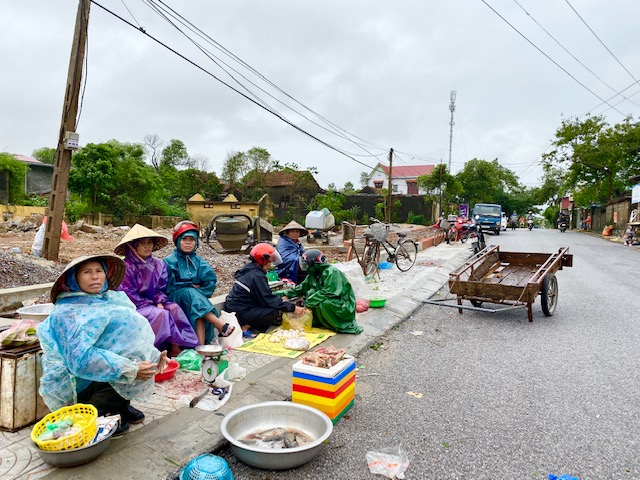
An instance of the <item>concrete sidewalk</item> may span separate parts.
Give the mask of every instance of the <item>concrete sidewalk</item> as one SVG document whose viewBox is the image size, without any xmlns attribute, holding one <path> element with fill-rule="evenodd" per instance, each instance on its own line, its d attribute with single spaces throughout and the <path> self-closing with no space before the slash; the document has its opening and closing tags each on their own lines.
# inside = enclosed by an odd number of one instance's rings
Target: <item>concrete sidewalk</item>
<svg viewBox="0 0 640 480">
<path fill-rule="evenodd" d="M 243 380 L 234 384 L 232 396 L 218 411 L 210 412 L 188 407 L 176 408 L 174 401 L 155 394 L 150 402 L 140 406 L 147 416 L 143 425 L 132 426 L 131 431 L 121 437 L 113 439 L 107 451 L 93 462 L 73 468 L 56 469 L 43 463 L 29 440 L 31 426 L 15 433 L 0 432 L 0 478 L 33 479 L 39 478 L 54 479 L 82 478 L 103 479 L 174 479 L 188 461 L 198 455 L 216 450 L 226 443 L 220 432 L 220 423 L 226 414 L 241 406 L 273 400 L 291 400 L 291 367 L 296 360 L 237 351 L 233 351 L 231 359 L 247 369 L 247 375 Z M 356 356 L 394 326 L 407 318 L 447 282 L 449 272 L 461 265 L 470 255 L 469 244 L 457 243 L 453 245 L 442 244 L 419 252 L 416 264 L 409 272 L 399 272 L 396 268 L 380 271 L 380 282 L 373 294 L 379 291 L 388 298 L 385 308 L 373 309 L 358 315 L 358 322 L 365 330 L 359 335 L 337 334 L 327 342 Z"/>
</svg>

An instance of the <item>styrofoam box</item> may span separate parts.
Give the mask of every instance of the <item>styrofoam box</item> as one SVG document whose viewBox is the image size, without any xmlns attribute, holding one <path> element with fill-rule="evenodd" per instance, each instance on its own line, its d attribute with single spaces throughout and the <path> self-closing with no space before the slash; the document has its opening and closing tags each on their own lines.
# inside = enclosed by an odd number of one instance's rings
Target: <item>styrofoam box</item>
<svg viewBox="0 0 640 480">
<path fill-rule="evenodd" d="M 293 366 L 293 371 L 296 372 L 326 378 L 332 378 L 336 376 L 346 369 L 350 364 L 355 362 L 354 356 L 349 355 L 345 355 L 343 359 L 331 368 L 322 368 L 304 364 L 302 360 L 296 362 Z"/>
</svg>

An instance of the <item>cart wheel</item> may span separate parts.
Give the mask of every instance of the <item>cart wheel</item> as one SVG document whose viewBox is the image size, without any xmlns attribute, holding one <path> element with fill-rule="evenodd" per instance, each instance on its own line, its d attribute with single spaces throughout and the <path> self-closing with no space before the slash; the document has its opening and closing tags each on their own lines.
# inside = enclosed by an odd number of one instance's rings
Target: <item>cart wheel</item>
<svg viewBox="0 0 640 480">
<path fill-rule="evenodd" d="M 307 242 L 309 243 L 313 243 L 315 242 L 315 238 L 312 234 L 308 234 L 307 237 Z"/>
<path fill-rule="evenodd" d="M 470 301 L 473 306 L 478 308 L 482 306 L 483 302 L 478 300 L 472 299 Z"/>
<path fill-rule="evenodd" d="M 556 276 L 553 274 L 548 274 L 543 278 L 541 292 L 541 305 L 543 312 L 546 316 L 552 316 L 557 306 L 558 292 L 558 286 Z"/>
</svg>

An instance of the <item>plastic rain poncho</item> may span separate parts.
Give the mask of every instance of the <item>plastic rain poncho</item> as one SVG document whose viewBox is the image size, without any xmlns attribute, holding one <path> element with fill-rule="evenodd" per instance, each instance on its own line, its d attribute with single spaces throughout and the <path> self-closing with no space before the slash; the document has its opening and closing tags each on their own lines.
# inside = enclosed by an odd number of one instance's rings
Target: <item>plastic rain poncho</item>
<svg viewBox="0 0 640 480">
<path fill-rule="evenodd" d="M 352 287 L 344 274 L 334 266 L 327 264 L 314 264 L 309 266 L 305 280 L 297 287 L 285 291 L 284 295 L 290 298 L 305 295 L 305 306 L 313 311 L 313 326 L 330 329 L 342 333 L 358 334 L 364 329 L 356 323 L 356 298 Z"/>
<path fill-rule="evenodd" d="M 167 285 L 167 269 L 164 262 L 150 256 L 144 260 L 128 248 L 125 252 L 126 273 L 123 280 L 118 289 L 124 291 L 136 307 L 137 311 L 148 320 L 155 334 L 155 346 L 159 348 L 169 342 L 184 347 L 193 348 L 199 344 L 196 334 L 188 319 L 178 304 L 169 301 L 164 291 Z M 157 304 L 162 304 L 164 308 L 159 308 Z"/>
<path fill-rule="evenodd" d="M 158 362 L 161 353 L 154 347 L 154 334 L 147 320 L 136 312 L 135 307 L 124 292 L 108 290 L 99 294 L 89 294 L 82 292 L 60 293 L 50 315 L 39 327 L 37 333 L 43 350 L 42 363 L 43 373 L 40 382 L 40 394 L 51 411 L 77 403 L 77 392 L 81 391 L 92 382 L 107 382 L 125 399 L 142 399 L 153 393 L 154 379 L 136 380 L 139 362 L 144 361 Z"/>
<path fill-rule="evenodd" d="M 299 241 L 295 241 L 285 235 L 282 235 L 279 240 L 277 246 L 277 250 L 282 258 L 282 263 L 277 266 L 277 272 L 280 279 L 286 278 L 298 284 L 299 259 L 305 250 L 303 245 Z"/>
<path fill-rule="evenodd" d="M 168 280 L 166 292 L 170 301 L 177 303 L 185 313 L 194 329 L 196 328 L 196 320 L 204 317 L 207 313 L 212 312 L 218 317 L 217 311 L 209 299 L 215 290 L 217 282 L 217 277 L 212 267 L 201 257 L 196 254 L 197 244 L 193 252 L 187 253 L 182 252 L 180 248 L 181 239 L 187 235 L 194 236 L 197 242 L 197 236 L 192 231 L 188 231 L 177 238 L 177 246 L 173 253 L 164 259 L 168 272 Z M 210 322 L 205 322 L 205 343 L 209 344 L 215 335 L 215 328 Z M 200 285 L 196 289 L 194 285 Z"/>
</svg>

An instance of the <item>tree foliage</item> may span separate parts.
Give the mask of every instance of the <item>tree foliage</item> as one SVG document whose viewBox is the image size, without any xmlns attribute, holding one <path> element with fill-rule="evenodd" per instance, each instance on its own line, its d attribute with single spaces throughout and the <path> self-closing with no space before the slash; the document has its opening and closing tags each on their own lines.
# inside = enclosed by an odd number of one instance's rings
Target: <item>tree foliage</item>
<svg viewBox="0 0 640 480">
<path fill-rule="evenodd" d="M 554 150 L 542 156 L 546 169 L 560 168 L 564 182 L 563 186 L 572 191 L 576 204 L 585 205 L 596 202 L 607 202 L 629 190 L 632 186 L 629 177 L 640 172 L 640 124 L 633 121 L 632 117 L 627 117 L 623 122 L 612 127 L 608 125 L 603 116 L 587 116 L 584 120 L 574 119 L 565 119 L 556 131 L 556 139 L 553 144 Z"/>
<path fill-rule="evenodd" d="M 24 187 L 25 183 L 26 168 L 25 164 L 15 159 L 14 156 L 8 153 L 0 152 L 0 181 L 7 181 L 8 185 L 8 199 L 9 203 L 19 203 L 24 199 L 25 195 Z"/>
<path fill-rule="evenodd" d="M 54 148 L 43 147 L 35 150 L 32 153 L 32 157 L 41 162 L 47 164 L 54 165 L 55 161 L 56 149 Z"/>
<path fill-rule="evenodd" d="M 162 151 L 160 163 L 160 168 L 172 167 L 176 169 L 188 166 L 189 156 L 185 144 L 180 140 L 172 139 L 166 147 Z"/>
</svg>

